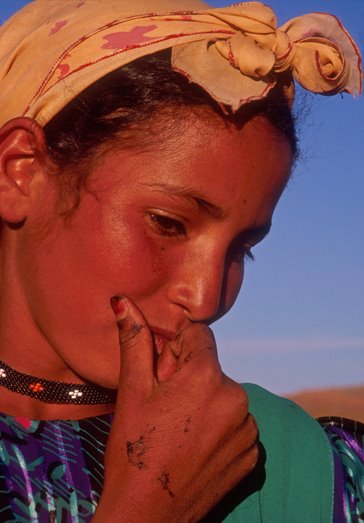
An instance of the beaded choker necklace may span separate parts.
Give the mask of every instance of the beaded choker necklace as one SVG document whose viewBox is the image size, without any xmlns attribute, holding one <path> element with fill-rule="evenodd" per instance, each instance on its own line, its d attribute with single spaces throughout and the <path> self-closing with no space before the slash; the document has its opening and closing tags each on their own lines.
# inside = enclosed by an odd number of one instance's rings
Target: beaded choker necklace
<svg viewBox="0 0 364 523">
<path fill-rule="evenodd" d="M 90 384 L 81 384 L 67 383 L 44 379 L 19 372 L 0 360 L 0 385 L 14 392 L 34 398 L 47 403 L 60 404 L 94 405 L 99 404 L 108 404 L 115 403 L 116 397 L 116 390 L 104 388 Z"/>
</svg>

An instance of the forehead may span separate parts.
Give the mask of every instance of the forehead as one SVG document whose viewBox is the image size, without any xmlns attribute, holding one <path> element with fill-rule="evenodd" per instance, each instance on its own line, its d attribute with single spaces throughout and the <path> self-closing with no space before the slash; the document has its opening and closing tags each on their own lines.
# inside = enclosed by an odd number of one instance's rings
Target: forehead
<svg viewBox="0 0 364 523">
<path fill-rule="evenodd" d="M 182 197 L 187 194 L 192 194 L 214 204 L 225 212 L 237 209 L 261 208 L 262 213 L 266 211 L 267 219 L 288 180 L 292 158 L 291 149 L 287 140 L 263 117 L 256 117 L 247 122 L 241 129 L 220 119 L 215 122 L 195 116 L 184 119 L 168 123 L 161 132 L 160 123 L 148 131 L 155 134 L 149 146 L 136 150 L 115 148 L 107 154 L 94 174 L 96 181 L 96 190 L 108 187 L 110 181 L 120 184 L 125 194 L 132 194 L 141 190 L 169 193 L 171 197 Z"/>
</svg>

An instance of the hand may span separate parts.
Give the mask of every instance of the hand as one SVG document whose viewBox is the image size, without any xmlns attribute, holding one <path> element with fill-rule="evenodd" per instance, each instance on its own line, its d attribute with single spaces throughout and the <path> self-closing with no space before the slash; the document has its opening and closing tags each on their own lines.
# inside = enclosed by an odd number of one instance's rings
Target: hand
<svg viewBox="0 0 364 523">
<path fill-rule="evenodd" d="M 158 523 L 174 521 L 183 523 L 198 521 L 230 490 L 253 470 L 258 458 L 257 430 L 254 418 L 248 412 L 247 395 L 241 387 L 223 374 L 219 365 L 214 337 L 210 329 L 202 324 L 192 324 L 183 331 L 176 341 L 170 342 L 155 365 L 152 335 L 144 317 L 129 299 L 123 298 L 113 308 L 118 308 L 117 319 L 120 337 L 121 365 L 116 411 L 105 458 L 105 481 L 103 493 L 93 521 L 110 523 L 123 522 L 133 523 L 151 521 Z"/>
</svg>

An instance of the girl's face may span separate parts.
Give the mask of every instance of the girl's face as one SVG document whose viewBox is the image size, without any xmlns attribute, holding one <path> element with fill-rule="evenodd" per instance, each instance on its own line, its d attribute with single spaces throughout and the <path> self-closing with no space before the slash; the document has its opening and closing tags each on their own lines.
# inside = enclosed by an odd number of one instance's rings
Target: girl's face
<svg viewBox="0 0 364 523">
<path fill-rule="evenodd" d="M 291 164 L 291 152 L 287 141 L 261 118 L 254 118 L 240 130 L 217 122 L 213 125 L 195 116 L 187 119 L 170 139 L 163 140 L 151 150 L 135 151 L 115 148 L 104 156 L 90 175 L 89 191 L 82 193 L 80 205 L 68 220 L 57 214 L 56 191 L 45 184 L 24 226 L 18 250 L 18 279 L 20 292 L 24 295 L 28 310 L 23 342 L 34 359 L 34 367 L 27 371 L 54 377 L 73 379 L 76 374 L 104 386 L 115 387 L 118 379 L 118 338 L 114 316 L 109 303 L 110 297 L 120 293 L 129 296 L 143 312 L 155 336 L 156 350 L 162 351 L 166 340 L 174 338 L 189 322 L 212 322 L 227 312 L 235 301 L 243 280 L 245 256 L 250 256 L 250 251 L 269 231 L 273 210 L 288 180 Z"/>
</svg>

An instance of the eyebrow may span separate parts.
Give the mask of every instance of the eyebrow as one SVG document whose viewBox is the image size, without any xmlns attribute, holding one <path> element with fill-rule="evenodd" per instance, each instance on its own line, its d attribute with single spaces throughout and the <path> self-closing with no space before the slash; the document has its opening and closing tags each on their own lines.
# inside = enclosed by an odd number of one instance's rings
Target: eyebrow
<svg viewBox="0 0 364 523">
<path fill-rule="evenodd" d="M 169 194 L 167 195 L 182 197 L 197 206 L 199 210 L 200 210 L 217 220 L 223 220 L 227 214 L 218 206 L 208 201 L 205 195 L 190 188 L 166 183 L 154 183 L 152 184 L 145 184 L 148 188 L 162 192 Z M 268 222 L 258 226 L 249 228 L 242 233 L 244 237 L 253 239 L 259 243 L 270 231 L 272 223 L 271 221 Z"/>
<path fill-rule="evenodd" d="M 264 239 L 269 233 L 272 225 L 271 221 L 259 226 L 246 229 L 243 233 L 244 238 L 251 239 L 258 243 Z"/>
<path fill-rule="evenodd" d="M 224 212 L 218 205 L 214 204 L 207 200 L 206 196 L 202 193 L 196 191 L 187 187 L 182 187 L 171 184 L 165 183 L 154 183 L 152 184 L 144 184 L 148 187 L 153 190 L 153 189 L 162 192 L 169 194 L 167 195 L 182 197 L 197 206 L 199 210 L 207 214 L 217 220 L 220 220 L 224 218 L 226 214 Z"/>
</svg>

